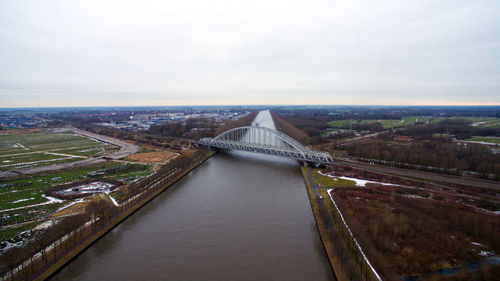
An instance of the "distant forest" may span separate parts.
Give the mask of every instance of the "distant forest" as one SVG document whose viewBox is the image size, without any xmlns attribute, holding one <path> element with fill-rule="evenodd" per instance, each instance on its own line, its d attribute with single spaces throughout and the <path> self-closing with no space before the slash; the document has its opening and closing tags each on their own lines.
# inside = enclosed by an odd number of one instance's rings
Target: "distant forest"
<svg viewBox="0 0 500 281">
<path fill-rule="evenodd" d="M 416 165 L 438 167 L 449 169 L 456 169 L 456 175 L 461 171 L 472 171 L 477 172 L 485 176 L 488 174 L 495 174 L 500 176 L 500 157 L 489 150 L 486 146 L 478 144 L 457 145 L 456 143 L 435 141 L 424 141 L 414 142 L 407 144 L 401 144 L 379 140 L 374 140 L 349 144 L 346 148 L 347 152 L 352 156 L 371 159 L 376 159 Z"/>
</svg>

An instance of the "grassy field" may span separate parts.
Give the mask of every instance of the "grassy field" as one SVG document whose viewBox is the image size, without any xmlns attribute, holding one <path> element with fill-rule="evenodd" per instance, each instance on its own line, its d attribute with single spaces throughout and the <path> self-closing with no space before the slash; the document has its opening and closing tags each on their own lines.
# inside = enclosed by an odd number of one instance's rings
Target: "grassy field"
<svg viewBox="0 0 500 281">
<path fill-rule="evenodd" d="M 20 233 L 31 229 L 38 225 L 38 223 L 36 222 L 31 222 L 29 223 L 23 224 L 16 226 L 0 229 L 0 238 L 6 239 L 10 239 L 17 236 Z"/>
<path fill-rule="evenodd" d="M 48 173 L 42 175 L 22 176 L 16 179 L 0 181 L 0 226 L 8 226 L 14 224 L 29 222 L 43 218 L 49 215 L 57 209 L 62 206 L 69 203 L 69 201 L 62 203 L 52 201 L 42 196 L 49 189 L 55 186 L 71 182 L 79 181 L 91 178 L 106 178 L 113 179 L 125 182 L 129 182 L 153 173 L 153 169 L 150 165 L 134 164 L 118 162 L 105 162 L 93 165 Z M 8 236 L 7 234 L 3 235 L 0 231 L 0 240 Z M 25 228 L 19 228 L 22 232 Z M 9 233 L 15 230 L 11 229 Z"/>
<path fill-rule="evenodd" d="M 383 127 L 385 129 L 394 128 L 392 127 L 404 125 L 403 124 L 404 122 L 404 120 L 375 120 L 365 119 L 360 121 L 363 124 L 376 123 L 380 123 Z"/>
<path fill-rule="evenodd" d="M 500 128 L 500 118 L 490 117 L 468 117 L 465 119 L 470 119 L 474 126 L 482 128 Z"/>
<path fill-rule="evenodd" d="M 329 122 L 329 125 L 334 128 L 344 128 L 346 126 L 348 127 L 350 122 L 352 122 L 349 120 L 336 120 Z"/>
<path fill-rule="evenodd" d="M 500 118 L 490 117 L 458 117 L 436 118 L 429 116 L 408 116 L 400 120 L 393 119 L 389 120 L 364 119 L 360 120 L 336 120 L 329 122 L 329 125 L 334 128 L 349 128 L 351 121 L 353 124 L 358 123 L 363 124 L 376 123 L 380 123 L 384 129 L 389 129 L 397 127 L 406 126 L 412 125 L 415 122 L 438 122 L 442 120 L 447 119 L 454 118 L 467 119 L 471 121 L 474 127 L 487 128 L 500 128 Z"/>
<path fill-rule="evenodd" d="M 6 166 L 0 167 L 0 171 L 7 171 L 19 169 L 31 168 L 50 165 L 54 164 L 58 164 L 74 162 L 82 159 L 80 158 L 75 158 L 69 157 L 67 158 L 59 158 L 51 160 L 47 160 L 35 162 L 24 162 L 17 165 L 13 168 L 12 166 Z"/>
<path fill-rule="evenodd" d="M 312 178 L 313 182 L 318 185 L 326 187 L 352 187 L 356 185 L 354 181 L 343 179 L 335 177 L 330 177 L 319 174 L 320 170 L 316 169 L 313 171 Z"/>
<path fill-rule="evenodd" d="M 78 181 L 89 178 L 96 177 L 103 177 L 127 182 L 142 177 L 151 173 L 153 168 L 147 165 L 122 163 L 116 162 L 107 162 L 85 167 L 70 169 L 62 171 L 29 177 L 24 177 L 16 180 L 4 181 L 0 181 L 0 210 L 15 208 L 48 201 L 40 195 L 53 186 L 60 185 L 65 183 Z M 34 197 L 34 199 L 12 203 L 19 200 L 29 199 Z"/>
<path fill-rule="evenodd" d="M 109 150 L 117 149 L 115 147 L 98 141 L 70 133 L 32 133 L 30 134 L 14 134 L 0 135 L 0 170 L 11 170 L 62 163 L 77 161 L 88 156 L 94 156 Z"/>
<path fill-rule="evenodd" d="M 477 141 L 493 143 L 500 143 L 500 138 L 498 137 L 473 137 L 467 140 L 472 141 Z"/>
<path fill-rule="evenodd" d="M 426 122 L 432 119 L 432 117 L 424 116 L 407 116 L 401 120 L 397 119 L 381 120 L 370 119 L 354 120 L 337 120 L 329 122 L 329 125 L 334 128 L 349 128 L 351 122 L 356 123 L 364 124 L 375 123 L 380 123 L 384 129 L 390 129 L 396 127 L 412 125 L 415 122 Z"/>
<path fill-rule="evenodd" d="M 432 122 L 436 122 L 441 121 L 447 119 L 465 119 L 469 120 L 472 124 L 473 127 L 482 128 L 500 128 L 500 118 L 490 117 L 443 117 L 445 118 L 441 118 L 433 119 Z"/>
</svg>

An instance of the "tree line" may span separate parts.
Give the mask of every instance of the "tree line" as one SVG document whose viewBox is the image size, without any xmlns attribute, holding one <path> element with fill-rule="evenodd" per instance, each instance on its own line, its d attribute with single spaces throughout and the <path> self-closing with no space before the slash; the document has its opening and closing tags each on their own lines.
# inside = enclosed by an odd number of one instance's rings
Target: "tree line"
<svg viewBox="0 0 500 281">
<path fill-rule="evenodd" d="M 217 129 L 213 135 L 213 137 L 214 137 L 226 131 L 230 130 L 234 128 L 246 126 L 250 126 L 252 122 L 258 113 L 258 111 L 254 111 L 243 117 L 230 121 L 219 127 Z"/>
<path fill-rule="evenodd" d="M 436 122 L 432 122 L 428 124 L 405 127 L 405 128 L 395 131 L 396 134 L 423 139 L 433 139 L 435 134 L 441 134 L 454 135 L 458 139 L 467 139 L 473 136 L 500 136 L 500 128 L 489 128 L 473 127 L 471 121 L 467 119 L 457 118 L 455 119 L 446 119 Z"/>
<path fill-rule="evenodd" d="M 187 118 L 184 122 L 180 121 L 168 121 L 161 124 L 156 125 L 152 125 L 148 131 L 150 134 L 163 136 L 176 137 L 186 137 L 192 139 L 198 139 L 204 137 L 212 137 L 215 133 L 218 127 L 219 127 L 219 123 L 213 118 Z"/>
<path fill-rule="evenodd" d="M 391 161 L 416 165 L 437 167 L 447 169 L 456 169 L 456 175 L 463 171 L 471 171 L 479 173 L 484 176 L 488 174 L 495 174 L 500 176 L 500 158 L 484 145 L 474 144 L 461 145 L 452 142 L 436 141 L 417 141 L 407 144 L 403 144 L 385 141 L 376 139 L 368 142 L 362 142 L 347 144 L 346 149 L 349 155 L 362 158 Z"/>
<path fill-rule="evenodd" d="M 275 125 L 278 131 L 280 131 L 286 134 L 296 140 L 305 145 L 310 143 L 310 139 L 308 135 L 303 131 L 294 126 L 293 124 L 284 119 L 271 109 L 271 115 L 273 119 Z"/>
</svg>

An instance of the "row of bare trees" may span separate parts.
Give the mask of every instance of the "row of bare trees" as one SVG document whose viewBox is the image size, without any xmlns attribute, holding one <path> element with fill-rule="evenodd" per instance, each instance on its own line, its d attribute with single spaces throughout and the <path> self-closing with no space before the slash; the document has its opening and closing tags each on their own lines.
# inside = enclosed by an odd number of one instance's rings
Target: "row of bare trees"
<svg viewBox="0 0 500 281">
<path fill-rule="evenodd" d="M 146 131 L 130 131 L 96 125 L 89 123 L 74 123 L 75 126 L 79 128 L 87 131 L 120 139 L 129 140 L 141 144 L 159 147 L 163 148 L 178 149 L 182 146 L 189 144 L 189 140 L 181 138 L 173 137 L 174 136 L 156 135 L 152 134 Z"/>
<path fill-rule="evenodd" d="M 258 111 L 254 111 L 245 116 L 238 119 L 237 120 L 233 120 L 219 127 L 215 132 L 214 137 L 224 132 L 234 128 L 246 126 L 250 126 L 252 122 L 258 113 Z"/>
<path fill-rule="evenodd" d="M 321 214 L 318 219 L 322 220 L 321 224 L 326 227 L 326 235 L 324 235 L 323 239 L 328 239 L 328 243 L 324 243 L 325 247 L 333 247 L 328 251 L 335 252 L 343 269 L 349 280 L 370 280 L 368 270 L 366 266 L 364 267 L 360 260 L 360 256 L 359 251 L 355 248 L 353 243 L 352 243 L 347 231 L 341 224 L 340 218 L 331 210 L 328 212 L 322 200 L 315 196 L 312 200 L 316 201 L 318 209 Z"/>
<path fill-rule="evenodd" d="M 467 139 L 473 136 L 500 136 L 500 128 L 490 127 L 475 127 L 470 124 L 472 124 L 471 120 L 464 118 L 458 118 L 454 119 L 445 119 L 438 122 L 430 122 L 432 123 L 406 127 L 404 129 L 396 131 L 397 134 L 431 140 L 433 139 L 435 134 L 449 134 L 454 136 L 459 139 Z"/>
<path fill-rule="evenodd" d="M 272 109 L 271 113 L 274 123 L 278 131 L 280 131 L 286 134 L 296 140 L 305 145 L 310 143 L 310 139 L 308 135 L 303 131 L 299 129 L 289 122 L 282 118 L 275 112 Z"/>
<path fill-rule="evenodd" d="M 435 141 L 415 141 L 409 144 L 401 144 L 389 142 L 381 140 L 373 140 L 369 142 L 352 143 L 346 146 L 347 152 L 352 156 L 363 158 L 406 163 L 413 165 L 429 166 L 447 169 L 455 169 L 456 175 L 461 171 L 473 171 L 483 175 L 492 174 L 496 174 L 500 176 L 500 158 L 484 145 L 475 144 L 461 145 L 454 143 Z"/>
</svg>

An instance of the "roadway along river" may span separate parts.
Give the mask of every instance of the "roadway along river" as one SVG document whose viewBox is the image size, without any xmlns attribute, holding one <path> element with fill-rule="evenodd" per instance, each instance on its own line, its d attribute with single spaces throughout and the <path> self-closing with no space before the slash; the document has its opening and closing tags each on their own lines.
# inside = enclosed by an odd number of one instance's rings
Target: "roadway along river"
<svg viewBox="0 0 500 281">
<path fill-rule="evenodd" d="M 232 152 L 217 154 L 135 213 L 89 248 L 50 279 L 54 280 L 238 280 L 330 280 L 334 279 L 318 234 L 298 164 L 291 160 L 243 152 Z M 260 125 L 268 126 L 270 115 L 262 111 L 256 118 Z"/>
</svg>

